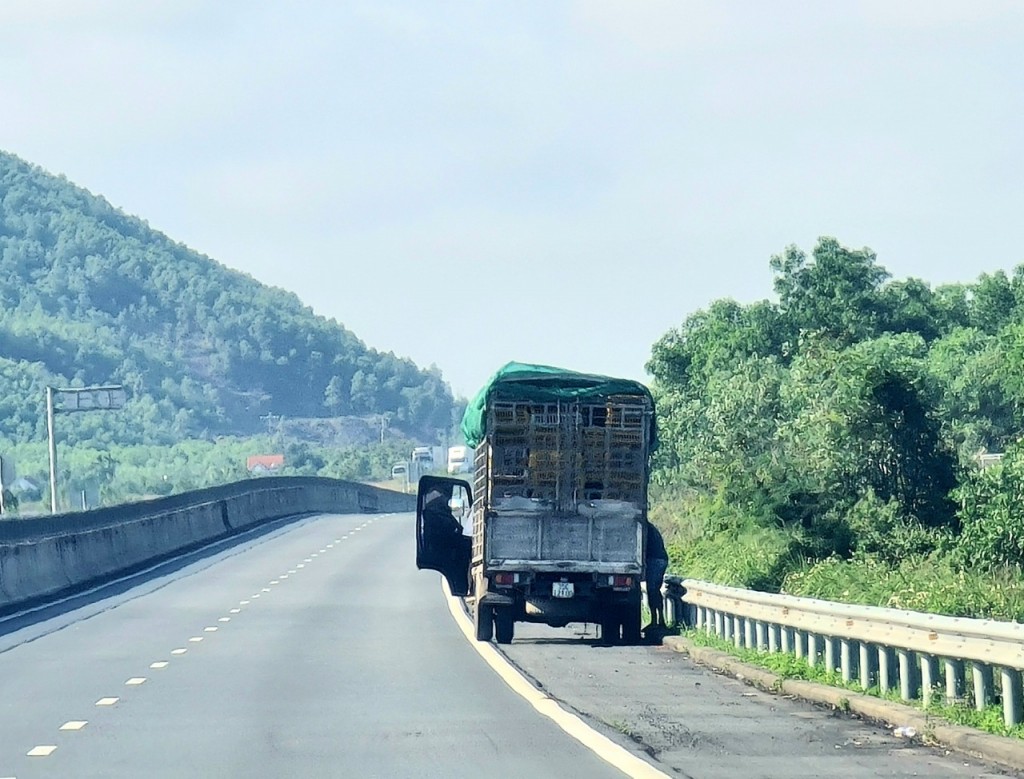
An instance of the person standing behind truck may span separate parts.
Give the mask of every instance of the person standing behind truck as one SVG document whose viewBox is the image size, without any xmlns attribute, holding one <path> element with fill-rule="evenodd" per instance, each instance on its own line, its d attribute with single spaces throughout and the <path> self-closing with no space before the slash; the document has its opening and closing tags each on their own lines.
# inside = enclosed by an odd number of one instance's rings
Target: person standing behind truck
<svg viewBox="0 0 1024 779">
<path fill-rule="evenodd" d="M 665 628 L 664 607 L 664 600 L 661 591 L 664 577 L 667 570 L 669 560 L 663 537 L 655 525 L 649 523 L 647 530 L 646 559 L 646 579 L 647 599 L 651 615 L 651 623 L 647 628 Z"/>
</svg>

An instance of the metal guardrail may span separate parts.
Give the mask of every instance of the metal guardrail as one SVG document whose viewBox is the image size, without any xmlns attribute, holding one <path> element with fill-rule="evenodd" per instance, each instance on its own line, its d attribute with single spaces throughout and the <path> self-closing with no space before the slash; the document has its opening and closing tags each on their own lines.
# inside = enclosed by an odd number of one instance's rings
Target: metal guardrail
<svg viewBox="0 0 1024 779">
<path fill-rule="evenodd" d="M 857 683 L 864 691 L 875 687 L 882 695 L 897 690 L 904 701 L 921 700 L 926 707 L 940 694 L 947 703 L 972 704 L 980 710 L 993 703 L 1002 703 L 1005 725 L 1011 727 L 1024 721 L 1024 694 L 1021 687 L 1024 664 L 1024 624 L 946 616 L 886 608 L 855 605 L 727 587 L 697 580 L 665 577 L 666 617 L 671 624 L 686 624 L 733 643 L 736 647 L 765 652 L 787 652 L 807 661 L 808 665 L 838 672 L 845 683 Z"/>
</svg>

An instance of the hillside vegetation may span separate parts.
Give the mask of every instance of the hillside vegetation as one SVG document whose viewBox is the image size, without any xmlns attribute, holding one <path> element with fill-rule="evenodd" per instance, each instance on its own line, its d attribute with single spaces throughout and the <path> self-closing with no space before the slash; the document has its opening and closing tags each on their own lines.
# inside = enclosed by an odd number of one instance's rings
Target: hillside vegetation
<svg viewBox="0 0 1024 779">
<path fill-rule="evenodd" d="M 156 445 L 226 434 L 253 434 L 261 428 L 260 415 L 309 418 L 388 413 L 394 428 L 429 439 L 452 424 L 453 399 L 437 368 L 422 370 L 410 361 L 372 350 L 338 322 L 313 314 L 294 294 L 264 285 L 172 240 L 86 191 L 6 153 L 0 152 L 0 438 L 11 444 L 46 440 L 41 404 L 45 385 L 125 384 L 130 400 L 124 412 L 69 415 L 61 420 L 61 438 L 71 445 Z M 349 284 L 361 272 L 356 261 L 338 266 L 333 283 Z"/>
<path fill-rule="evenodd" d="M 1020 571 L 1024 561 L 1024 450 L 1019 442 L 1024 413 L 1024 269 L 983 275 L 974 283 L 934 287 L 917 278 L 894 282 L 869 249 L 854 250 L 823 237 L 809 256 L 793 246 L 770 261 L 778 301 L 744 305 L 723 299 L 692 315 L 654 344 L 649 369 L 655 378 L 662 442 L 655 469 L 656 517 L 674 539 L 675 565 L 684 573 L 725 583 L 847 600 L 965 614 L 1024 618 Z M 982 471 L 976 456 L 983 452 L 1006 453 L 1001 463 Z"/>
</svg>

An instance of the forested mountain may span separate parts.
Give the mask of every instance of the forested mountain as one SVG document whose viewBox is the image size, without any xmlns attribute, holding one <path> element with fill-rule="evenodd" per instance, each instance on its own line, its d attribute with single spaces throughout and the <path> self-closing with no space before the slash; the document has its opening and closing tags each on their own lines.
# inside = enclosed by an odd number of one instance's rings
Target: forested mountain
<svg viewBox="0 0 1024 779">
<path fill-rule="evenodd" d="M 161 444 L 184 438 L 254 432 L 267 412 L 292 418 L 392 413 L 392 425 L 428 438 L 451 425 L 453 398 L 438 369 L 421 370 L 410 361 L 372 350 L 338 322 L 314 314 L 294 294 L 260 283 L 172 240 L 86 191 L 4 152 L 0 152 L 0 436 L 17 442 L 45 437 L 41 411 L 44 386 L 123 383 L 131 399 L 124 413 L 75 414 L 62 419 L 62 438 L 73 444 L 80 441 Z"/>
<path fill-rule="evenodd" d="M 793 246 L 770 260 L 777 300 L 744 305 L 723 299 L 692 315 L 655 344 L 648 368 L 654 374 L 662 441 L 656 479 L 685 496 L 693 522 L 687 548 L 689 571 L 716 559 L 734 568 L 702 575 L 773 588 L 806 563 L 827 558 L 869 560 L 888 567 L 938 554 L 954 575 L 991 566 L 1024 566 L 1024 508 L 1019 497 L 1024 461 L 1024 267 L 982 275 L 975 283 L 936 286 L 917 279 L 894 280 L 869 249 L 854 250 L 823 237 L 809 256 Z M 978 453 L 1006 453 L 1001 464 L 981 471 Z M 837 581 L 837 568 L 829 567 L 826 576 Z"/>
</svg>

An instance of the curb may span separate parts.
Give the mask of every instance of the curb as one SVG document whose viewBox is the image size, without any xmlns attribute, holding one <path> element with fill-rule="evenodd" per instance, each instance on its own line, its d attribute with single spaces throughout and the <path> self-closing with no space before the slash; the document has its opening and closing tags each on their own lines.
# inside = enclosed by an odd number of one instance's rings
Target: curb
<svg viewBox="0 0 1024 779">
<path fill-rule="evenodd" d="M 994 735 L 972 728 L 952 724 L 910 706 L 843 689 L 805 680 L 785 679 L 767 670 L 745 663 L 723 651 L 696 645 L 684 637 L 668 636 L 663 639 L 663 645 L 691 657 L 694 661 L 719 673 L 725 673 L 768 692 L 785 694 L 810 702 L 825 705 L 894 727 L 907 726 L 915 728 L 924 742 L 941 746 L 1015 770 L 1024 770 L 1024 740 Z"/>
</svg>

